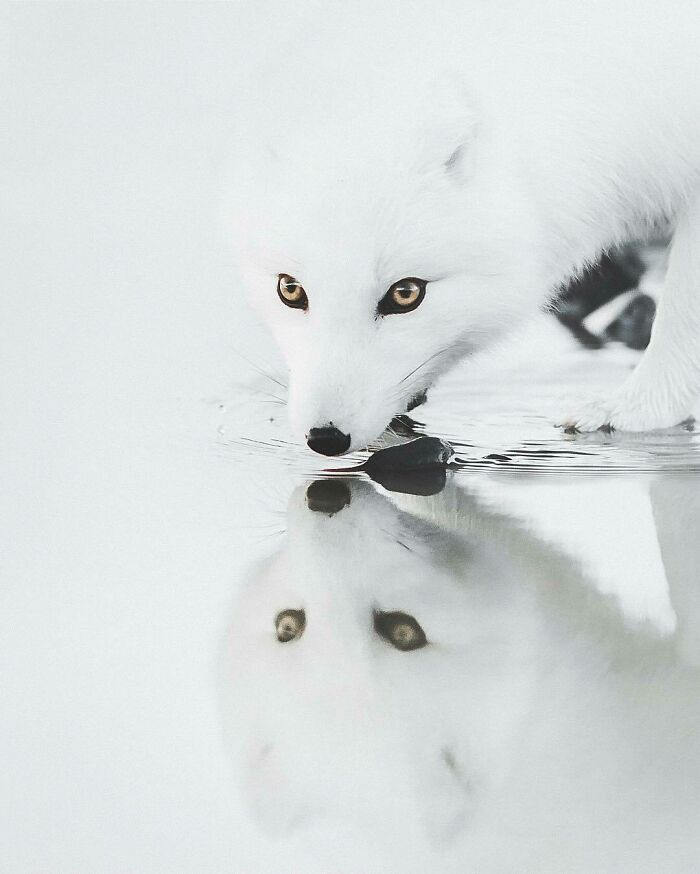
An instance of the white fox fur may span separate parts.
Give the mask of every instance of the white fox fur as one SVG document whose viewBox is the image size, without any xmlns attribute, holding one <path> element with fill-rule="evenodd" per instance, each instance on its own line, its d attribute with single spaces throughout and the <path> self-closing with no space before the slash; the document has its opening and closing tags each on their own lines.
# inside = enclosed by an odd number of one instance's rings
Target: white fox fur
<svg viewBox="0 0 700 874">
<path fill-rule="evenodd" d="M 454 361 L 485 347 L 550 300 L 564 281 L 611 245 L 640 237 L 659 220 L 676 225 L 666 286 L 649 349 L 631 379 L 615 394 L 574 413 L 568 421 L 586 430 L 605 425 L 636 431 L 675 425 L 687 415 L 700 387 L 700 130 L 700 4 L 686 0 L 667 5 L 654 0 L 545 0 L 541 2 L 448 2 L 432 3 L 352 3 L 323 6 L 296 37 L 274 48 L 240 112 L 227 217 L 242 279 L 290 364 L 290 420 L 300 435 L 331 422 L 351 439 L 351 449 L 363 447 Z M 425 300 L 414 312 L 376 318 L 377 304 L 393 282 L 413 275 L 429 281 Z M 308 293 L 308 312 L 286 308 L 275 293 L 279 273 L 294 275 Z"/>
</svg>

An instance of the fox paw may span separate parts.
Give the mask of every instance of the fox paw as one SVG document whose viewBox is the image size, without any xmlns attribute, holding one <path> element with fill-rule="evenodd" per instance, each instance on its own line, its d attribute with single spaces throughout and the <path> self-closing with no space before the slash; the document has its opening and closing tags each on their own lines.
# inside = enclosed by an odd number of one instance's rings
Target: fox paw
<svg viewBox="0 0 700 874">
<path fill-rule="evenodd" d="M 606 397 L 591 399 L 582 403 L 576 413 L 565 416 L 560 426 L 567 433 L 573 434 L 583 432 L 601 431 L 609 433 L 613 431 L 642 432 L 672 428 L 690 421 L 687 416 L 687 411 L 683 413 L 626 393 L 622 391 Z"/>
</svg>

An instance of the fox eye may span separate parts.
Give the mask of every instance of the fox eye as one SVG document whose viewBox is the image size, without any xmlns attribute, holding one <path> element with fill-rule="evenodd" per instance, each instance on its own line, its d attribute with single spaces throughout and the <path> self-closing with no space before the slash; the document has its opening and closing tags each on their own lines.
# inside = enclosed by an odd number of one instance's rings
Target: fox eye
<svg viewBox="0 0 700 874">
<path fill-rule="evenodd" d="M 379 303 L 378 312 L 383 315 L 408 312 L 416 309 L 422 302 L 425 296 L 427 281 L 417 278 L 405 278 L 393 284 Z"/>
<path fill-rule="evenodd" d="M 399 611 L 389 612 L 374 611 L 374 629 L 380 636 L 395 648 L 401 651 L 410 651 L 424 647 L 428 643 L 425 633 L 420 625 L 414 617 Z"/>
<path fill-rule="evenodd" d="M 280 299 L 288 307 L 306 310 L 308 307 L 308 299 L 305 291 L 302 285 L 292 276 L 285 274 L 280 274 L 278 277 L 277 292 Z"/>
<path fill-rule="evenodd" d="M 275 624 L 277 639 L 280 642 L 288 642 L 297 639 L 302 636 L 304 631 L 306 622 L 304 610 L 291 609 L 287 609 L 280 612 L 275 619 Z"/>
</svg>

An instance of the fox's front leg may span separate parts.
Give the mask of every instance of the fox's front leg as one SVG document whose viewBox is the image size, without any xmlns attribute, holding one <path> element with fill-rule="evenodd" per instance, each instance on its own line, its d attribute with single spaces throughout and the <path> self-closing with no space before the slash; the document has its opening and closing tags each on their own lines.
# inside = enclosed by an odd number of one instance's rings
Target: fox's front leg
<svg viewBox="0 0 700 874">
<path fill-rule="evenodd" d="M 697 569 L 700 562 L 700 498 L 694 479 L 670 477 L 661 477 L 652 483 L 650 495 L 658 542 L 668 585 L 669 595 L 677 619 L 676 638 L 677 651 L 686 664 L 700 668 L 700 589 L 697 578 Z"/>
<path fill-rule="evenodd" d="M 667 274 L 649 345 L 641 361 L 624 384 L 609 396 L 590 401 L 564 420 L 565 428 L 587 431 L 609 428 L 628 431 L 644 431 L 673 427 L 688 418 L 700 393 L 700 194 L 696 193 L 678 222 L 672 243 Z"/>
</svg>

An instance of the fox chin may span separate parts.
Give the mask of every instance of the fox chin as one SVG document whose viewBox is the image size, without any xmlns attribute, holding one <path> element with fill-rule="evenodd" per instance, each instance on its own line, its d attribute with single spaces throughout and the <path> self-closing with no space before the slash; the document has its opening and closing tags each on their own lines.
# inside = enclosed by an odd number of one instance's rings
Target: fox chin
<svg viewBox="0 0 700 874">
<path fill-rule="evenodd" d="M 482 350 L 553 299 L 564 282 L 613 246 L 645 235 L 660 220 L 675 228 L 666 283 L 649 348 L 626 383 L 605 397 L 595 398 L 563 419 L 572 428 L 591 431 L 604 426 L 635 431 L 671 427 L 687 417 L 700 391 L 700 83 L 697 73 L 700 6 L 679 0 L 671 15 L 657 1 L 525 2 L 419 2 L 413 4 L 357 3 L 318 10 L 294 35 L 271 47 L 262 72 L 253 73 L 240 105 L 225 215 L 239 275 L 255 307 L 276 338 L 290 370 L 289 413 L 294 431 L 315 451 L 332 456 L 367 446 L 394 417 L 417 403 L 436 379 L 461 359 Z"/>
</svg>

